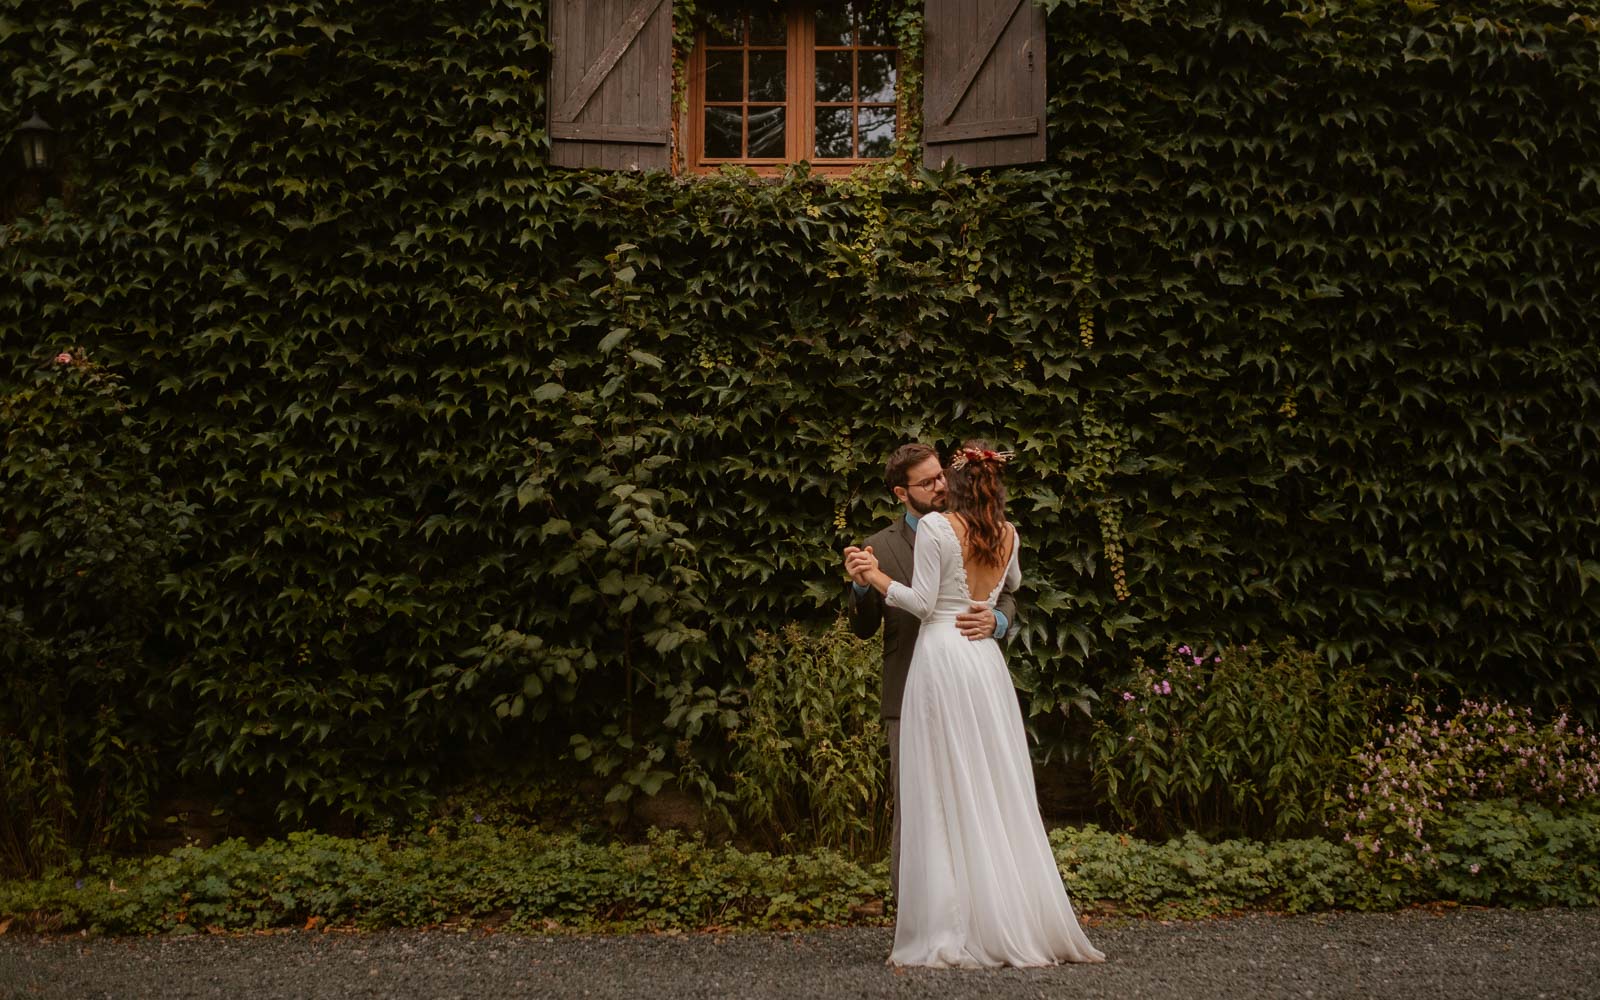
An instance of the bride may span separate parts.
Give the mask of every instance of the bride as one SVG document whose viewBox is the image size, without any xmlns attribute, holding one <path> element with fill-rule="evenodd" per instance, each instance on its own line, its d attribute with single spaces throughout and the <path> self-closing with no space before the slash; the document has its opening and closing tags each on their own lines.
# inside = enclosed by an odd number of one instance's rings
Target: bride
<svg viewBox="0 0 1600 1000">
<path fill-rule="evenodd" d="M 893 965 L 942 967 L 1029 966 L 1104 961 L 1080 929 L 1066 894 L 1040 817 L 1022 719 L 1011 678 L 997 641 L 969 641 L 953 623 L 976 600 L 992 608 L 1005 582 L 1020 583 L 1017 531 L 1005 520 L 1003 466 L 1010 453 L 995 453 L 982 441 L 967 441 L 950 462 L 946 513 L 927 513 L 919 523 L 911 587 L 891 581 L 868 551 L 857 555 L 865 582 L 885 595 L 885 601 L 922 619 L 904 693 L 901 721 L 899 804 L 902 811 L 902 840 Z"/>
</svg>

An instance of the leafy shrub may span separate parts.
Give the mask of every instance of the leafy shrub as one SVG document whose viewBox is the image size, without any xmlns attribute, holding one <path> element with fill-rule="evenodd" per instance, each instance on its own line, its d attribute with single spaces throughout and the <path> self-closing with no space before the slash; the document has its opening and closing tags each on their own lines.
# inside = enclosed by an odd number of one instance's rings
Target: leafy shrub
<svg viewBox="0 0 1600 1000">
<path fill-rule="evenodd" d="M 1600 801 L 1592 798 L 1558 810 L 1505 798 L 1461 802 L 1436 821 L 1430 841 L 1434 866 L 1424 882 L 1432 893 L 1466 903 L 1591 906 L 1600 901 Z"/>
<path fill-rule="evenodd" d="M 890 503 L 875 482 L 882 457 L 900 439 L 996 434 L 1019 450 L 1012 507 L 1029 543 L 1028 610 L 1010 647 L 1037 740 L 1064 746 L 1072 703 L 1166 641 L 1224 624 L 1227 642 L 1315 635 L 1335 661 L 1596 709 L 1600 533 L 1595 532 L 1594 316 L 1600 314 L 1600 133 L 1594 20 L 1522 0 L 1315 7 L 1150 0 L 1049 5 L 1050 163 L 1026 169 L 897 176 L 853 189 L 799 169 L 784 178 L 616 176 L 550 169 L 545 74 L 551 51 L 546 0 L 321 4 L 171 4 L 102 0 L 8 5 L 0 29 L 0 120 L 21 121 L 46 96 L 73 130 L 69 196 L 0 228 L 0 371 L 33 357 L 56 330 L 125 369 L 164 481 L 205 502 L 202 524 L 174 571 L 172 679 L 185 702 L 182 765 L 248 788 L 289 822 L 408 811 L 479 749 L 549 760 L 587 737 L 623 796 L 672 769 L 674 687 L 721 692 L 740 683 L 754 630 L 833 615 L 838 546 L 882 521 Z M 692 750 L 710 767 L 726 740 L 713 723 Z M 239 67 L 249 86 L 217 86 L 216 66 Z"/>
<path fill-rule="evenodd" d="M 102 866 L 81 876 L 0 885 L 0 918 L 16 918 L 36 930 L 86 928 L 113 933 L 187 932 L 202 929 L 245 929 L 327 922 L 370 928 L 431 926 L 447 920 L 484 921 L 521 930 L 634 930 L 717 926 L 784 927 L 845 922 L 857 908 L 880 896 L 887 882 L 881 864 L 867 868 L 826 849 L 782 857 L 715 847 L 668 832 L 639 845 L 590 844 L 570 836 L 485 827 L 458 837 L 432 837 L 397 843 L 301 833 L 253 846 L 234 839 L 206 849 L 184 848 L 150 861 Z"/>
<path fill-rule="evenodd" d="M 1345 846 L 1316 837 L 1265 843 L 1247 840 L 1208 842 L 1192 831 L 1163 843 L 1154 843 L 1090 826 L 1052 830 L 1049 836 L 1074 903 L 1091 914 L 1097 911 L 1193 916 L 1261 907 L 1295 913 L 1326 909 L 1361 907 L 1372 898 L 1371 878 Z"/>
<path fill-rule="evenodd" d="M 1124 690 L 1112 689 L 1106 709 L 1096 721 L 1091 738 L 1091 763 L 1095 784 L 1118 817 L 1136 831 L 1158 836 L 1180 830 L 1280 837 L 1290 832 L 1320 831 L 1325 825 L 1325 789 L 1348 765 L 1348 753 L 1366 737 L 1379 693 L 1360 669 L 1330 672 L 1321 658 L 1290 645 L 1275 655 L 1255 644 L 1223 650 L 1169 646 L 1164 660 L 1152 667 L 1139 660 Z"/>
<path fill-rule="evenodd" d="M 826 848 L 781 855 L 744 851 L 666 832 L 636 845 L 590 843 L 573 836 L 477 822 L 407 839 L 346 839 L 305 832 L 251 846 L 240 839 L 142 861 L 98 862 L 73 876 L 0 883 L 0 922 L 15 921 L 17 930 L 85 930 L 136 934 L 340 925 L 370 928 L 479 924 L 539 932 L 792 927 L 884 922 L 885 864 L 863 864 Z M 1262 908 L 1289 912 L 1390 907 L 1401 901 L 1348 844 L 1320 839 L 1208 842 L 1192 833 L 1158 844 L 1088 826 L 1052 830 L 1049 839 L 1075 907 L 1090 916 L 1145 915 L 1194 917 Z M 1522 815 L 1505 804 L 1482 803 L 1452 837 L 1449 863 L 1406 883 L 1406 897 L 1504 905 L 1600 905 L 1600 815 Z"/>
<path fill-rule="evenodd" d="M 161 662 L 146 647 L 162 628 L 161 582 L 169 556 L 181 547 L 193 522 L 193 507 L 171 498 L 150 467 L 144 435 L 118 376 L 74 348 L 37 359 L 0 388 L 0 425 L 5 431 L 0 455 L 0 705 L 0 870 L 32 871 L 62 862 L 73 849 L 101 848 L 142 831 L 158 773 L 157 743 L 164 737 Z"/>
<path fill-rule="evenodd" d="M 747 668 L 748 678 L 739 724 L 730 734 L 734 747 L 729 765 L 734 795 L 744 818 L 775 845 L 832 847 L 859 856 L 879 856 L 886 847 L 889 828 L 887 756 L 880 716 L 881 637 L 865 641 L 855 638 L 843 616 L 825 631 L 790 626 L 777 633 L 759 633 Z"/>
<path fill-rule="evenodd" d="M 1550 876 L 1534 877 L 1521 859 L 1538 840 L 1558 849 L 1566 845 L 1573 818 L 1600 811 L 1600 735 L 1564 715 L 1540 722 L 1532 709 L 1490 700 L 1466 700 L 1453 709 L 1435 705 L 1430 712 L 1421 698 L 1411 699 L 1402 718 L 1355 755 L 1356 774 L 1334 798 L 1347 839 L 1367 864 L 1387 875 L 1395 893 L 1443 868 L 1449 872 L 1436 876 L 1458 885 L 1477 885 L 1483 893 L 1502 893 L 1517 879 L 1509 875 L 1513 867 L 1528 879 L 1528 893 L 1536 893 Z"/>
</svg>

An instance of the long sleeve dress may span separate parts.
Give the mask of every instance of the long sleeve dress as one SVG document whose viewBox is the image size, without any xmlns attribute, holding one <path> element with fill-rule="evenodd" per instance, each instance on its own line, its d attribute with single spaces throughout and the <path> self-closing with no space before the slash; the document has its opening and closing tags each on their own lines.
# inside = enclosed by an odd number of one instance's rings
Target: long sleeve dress
<svg viewBox="0 0 1600 1000">
<path fill-rule="evenodd" d="M 1020 708 L 999 644 L 993 639 L 970 641 L 957 630 L 954 618 L 973 604 L 959 541 L 949 520 L 933 512 L 919 522 L 912 587 L 893 582 L 885 601 L 922 619 L 902 701 L 899 800 L 903 823 L 893 964 L 940 967 L 1032 966 L 1104 960 L 1082 932 L 1069 901 L 1041 820 Z M 1008 581 L 1012 589 L 1021 581 L 1015 533 L 1005 575 L 982 601 L 990 608 Z"/>
</svg>

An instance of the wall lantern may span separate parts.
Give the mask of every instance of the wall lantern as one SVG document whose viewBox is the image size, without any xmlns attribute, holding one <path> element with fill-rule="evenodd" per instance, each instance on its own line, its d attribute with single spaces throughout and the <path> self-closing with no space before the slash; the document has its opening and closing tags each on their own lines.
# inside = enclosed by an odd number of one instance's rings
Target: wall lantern
<svg viewBox="0 0 1600 1000">
<path fill-rule="evenodd" d="M 17 127 L 17 136 L 26 169 L 34 173 L 44 173 L 54 169 L 54 159 L 56 130 L 35 112 L 32 117 Z"/>
</svg>

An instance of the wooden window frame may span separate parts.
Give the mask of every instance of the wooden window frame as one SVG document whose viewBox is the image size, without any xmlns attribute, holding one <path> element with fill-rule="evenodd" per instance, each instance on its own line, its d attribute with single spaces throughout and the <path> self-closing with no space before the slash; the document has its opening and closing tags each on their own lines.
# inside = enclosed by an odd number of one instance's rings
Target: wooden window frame
<svg viewBox="0 0 1600 1000">
<path fill-rule="evenodd" d="M 843 106 L 843 102 L 817 102 L 815 93 L 816 35 L 816 2 L 794 2 L 785 6 L 786 44 L 785 155 L 781 158 L 709 158 L 702 155 L 705 147 L 706 29 L 697 30 L 688 64 L 688 118 L 684 132 L 688 144 L 682 161 L 687 172 L 694 174 L 712 173 L 724 165 L 746 166 L 763 176 L 778 176 L 791 165 L 807 161 L 814 174 L 844 175 L 869 165 L 886 162 L 895 156 L 813 159 L 807 152 L 815 148 L 815 114 L 818 106 Z M 851 46 L 826 46 L 823 51 L 893 51 L 896 87 L 891 105 L 895 109 L 896 146 L 901 142 L 907 116 L 901 84 L 903 76 L 902 51 L 898 45 L 861 45 L 859 38 Z M 854 101 L 849 106 L 883 106 L 885 102 Z M 774 46 L 751 46 L 747 35 L 742 45 L 760 50 Z M 859 127 L 859 117 L 853 115 L 853 139 Z"/>
</svg>

